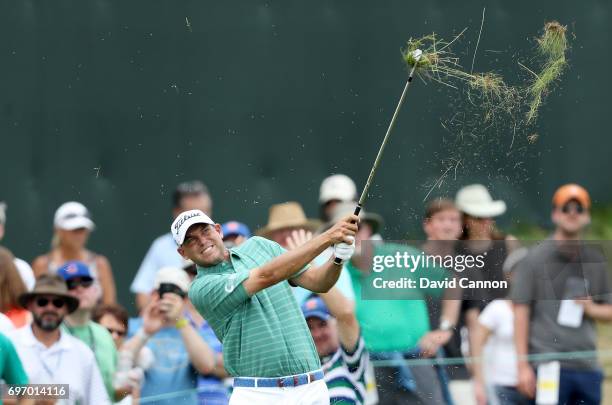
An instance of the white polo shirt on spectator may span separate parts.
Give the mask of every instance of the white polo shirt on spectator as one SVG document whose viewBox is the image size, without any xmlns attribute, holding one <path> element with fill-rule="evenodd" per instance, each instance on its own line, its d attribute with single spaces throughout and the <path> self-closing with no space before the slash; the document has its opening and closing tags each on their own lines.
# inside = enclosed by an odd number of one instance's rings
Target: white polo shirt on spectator
<svg viewBox="0 0 612 405">
<path fill-rule="evenodd" d="M 106 391 L 101 375 L 92 352 L 84 343 L 74 337 L 62 332 L 58 341 L 48 348 L 36 339 L 30 325 L 10 332 L 9 336 L 15 347 L 25 370 L 30 384 L 69 384 L 69 400 L 60 400 L 57 404 L 68 405 L 100 405 L 111 404 Z"/>
</svg>

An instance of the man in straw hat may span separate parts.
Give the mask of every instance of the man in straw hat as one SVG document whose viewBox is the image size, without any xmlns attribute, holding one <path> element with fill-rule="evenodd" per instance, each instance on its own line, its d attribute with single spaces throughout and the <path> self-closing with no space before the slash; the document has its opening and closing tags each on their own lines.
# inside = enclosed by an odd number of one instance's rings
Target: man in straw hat
<svg viewBox="0 0 612 405">
<path fill-rule="evenodd" d="M 310 239 L 314 231 L 320 226 L 320 222 L 316 220 L 307 218 L 302 207 L 299 203 L 291 201 L 279 204 L 271 205 L 269 212 L 268 223 L 262 228 L 256 231 L 256 234 L 271 240 L 277 243 L 286 249 L 294 247 L 305 239 Z"/>
<path fill-rule="evenodd" d="M 343 261 L 350 259 L 354 250 L 353 243 L 359 217 L 348 215 L 328 230 L 300 246 L 287 252 L 278 244 L 262 237 L 252 237 L 238 247 L 227 250 L 223 245 L 221 227 L 200 210 L 192 210 L 181 213 L 172 224 L 171 230 L 181 255 L 194 261 L 198 268 L 198 275 L 191 285 L 189 296 L 193 304 L 211 326 L 223 345 L 224 365 L 229 374 L 234 377 L 234 388 L 230 404 L 267 404 L 278 403 L 329 404 L 329 397 L 317 351 L 301 311 L 291 292 L 290 285 L 299 285 L 314 292 L 327 292 L 337 280 L 341 267 L 334 264 L 333 257 L 321 266 L 310 266 L 310 262 L 329 246 L 335 245 L 335 256 Z"/>
<path fill-rule="evenodd" d="M 342 218 L 338 218 L 332 223 L 325 223 L 322 229 L 320 221 L 307 218 L 301 205 L 296 202 L 287 202 L 270 206 L 268 221 L 266 226 L 258 230 L 257 234 L 278 243 L 279 245 L 288 250 L 292 250 L 313 238 L 314 233 L 320 233 L 330 228 L 333 224 Z M 335 285 L 347 299 L 354 301 L 354 294 L 352 289 L 350 277 L 347 272 L 343 270 L 340 275 Z M 294 295 L 300 305 L 313 293 L 309 290 L 299 287 L 293 289 Z M 333 247 L 330 247 L 313 260 L 313 264 L 318 265 L 324 264 L 333 253 Z M 223 234 L 225 240 L 226 234 L 224 230 Z"/>
<path fill-rule="evenodd" d="M 584 232 L 590 221 L 591 200 L 587 190 L 576 184 L 567 184 L 558 188 L 553 197 L 551 218 L 556 227 L 550 239 L 542 242 L 532 248 L 525 259 L 518 264 L 514 276 L 510 296 L 514 304 L 514 336 L 518 360 L 518 391 L 532 398 L 536 395 L 536 378 L 550 365 L 540 360 L 530 364 L 526 355 L 531 354 L 575 352 L 593 352 L 597 350 L 596 322 L 612 322 L 612 297 L 608 272 L 609 266 L 605 257 L 601 254 L 602 244 L 587 243 L 582 240 Z M 560 356 L 557 371 L 558 403 L 597 404 L 601 403 L 603 373 L 596 358 Z M 538 383 L 538 390 L 543 385 Z"/>
<path fill-rule="evenodd" d="M 353 212 L 356 202 L 346 201 L 336 201 L 329 218 L 317 231 L 319 233 L 325 232 L 345 216 Z M 338 280 L 335 286 L 344 297 L 351 302 L 355 302 L 355 295 L 350 275 L 345 263 Z M 383 224 L 383 220 L 381 216 L 370 212 L 362 211 L 359 216 L 361 228 L 366 227 L 370 228 L 377 234 Z M 303 304 L 310 296 L 311 292 L 305 289 L 299 287 L 294 289 L 294 294 L 299 304 Z M 333 248 L 328 248 L 314 260 L 315 264 L 323 263 L 333 256 Z M 291 239 L 297 245 L 303 244 L 306 240 L 300 240 L 299 236 L 293 234 Z M 359 249 L 359 244 L 356 244 L 356 249 Z M 375 239 L 373 236 L 369 239 Z"/>
<path fill-rule="evenodd" d="M 60 327 L 66 315 L 74 312 L 79 306 L 79 300 L 69 294 L 64 280 L 56 275 L 43 275 L 37 281 L 32 291 L 23 294 L 18 298 L 21 305 L 32 313 L 33 323 L 11 333 L 10 337 L 24 366 L 31 384 L 69 384 L 69 399 L 64 403 L 72 405 L 77 403 L 84 405 L 110 404 L 106 390 L 92 351 L 80 340 L 61 331 Z"/>
</svg>

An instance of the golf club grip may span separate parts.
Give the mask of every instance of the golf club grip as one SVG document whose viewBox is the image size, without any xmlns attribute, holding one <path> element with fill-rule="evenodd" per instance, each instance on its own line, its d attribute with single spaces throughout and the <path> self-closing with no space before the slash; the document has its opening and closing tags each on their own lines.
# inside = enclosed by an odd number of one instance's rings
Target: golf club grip
<svg viewBox="0 0 612 405">
<path fill-rule="evenodd" d="M 354 211 L 354 215 L 358 216 L 362 208 L 362 206 L 358 204 L 357 204 Z M 342 259 L 336 257 L 335 259 L 334 257 L 334 264 L 339 265 L 343 264 L 342 263 Z M 353 220 L 351 223 L 355 223 Z"/>
</svg>

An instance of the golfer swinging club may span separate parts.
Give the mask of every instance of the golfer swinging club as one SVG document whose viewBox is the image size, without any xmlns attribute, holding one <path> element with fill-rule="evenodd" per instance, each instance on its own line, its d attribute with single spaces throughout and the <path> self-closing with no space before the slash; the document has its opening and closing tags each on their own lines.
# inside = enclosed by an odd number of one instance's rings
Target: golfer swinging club
<svg viewBox="0 0 612 405">
<path fill-rule="evenodd" d="M 292 251 L 286 251 L 276 243 L 261 237 L 253 237 L 237 247 L 227 250 L 223 245 L 221 227 L 200 210 L 182 212 L 173 222 L 171 230 L 180 254 L 196 263 L 198 274 L 189 291 L 189 298 L 203 317 L 207 320 L 222 343 L 224 367 L 235 380 L 230 405 L 284 404 L 309 405 L 329 404 L 329 397 L 318 355 L 306 322 L 289 286 L 298 285 L 314 292 L 326 292 L 337 282 L 342 266 L 334 265 L 334 259 L 349 260 L 354 251 L 354 236 L 357 230 L 358 216 L 349 215 L 325 232 Z M 334 245 L 334 256 L 322 266 L 312 267 L 309 263 L 328 247 Z"/>
</svg>

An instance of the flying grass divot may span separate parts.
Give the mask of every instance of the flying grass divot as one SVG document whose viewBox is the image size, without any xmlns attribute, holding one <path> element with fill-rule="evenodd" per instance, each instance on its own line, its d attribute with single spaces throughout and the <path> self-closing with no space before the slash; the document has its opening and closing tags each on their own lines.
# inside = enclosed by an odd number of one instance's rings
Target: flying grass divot
<svg viewBox="0 0 612 405">
<path fill-rule="evenodd" d="M 402 51 L 404 62 L 411 68 L 416 65 L 416 73 L 425 79 L 429 79 L 451 87 L 456 88 L 456 81 L 467 83 L 470 89 L 479 91 L 489 98 L 504 99 L 514 92 L 512 88 L 506 84 L 501 76 L 492 72 L 474 74 L 465 71 L 459 63 L 459 60 L 450 49 L 450 45 L 458 39 L 461 34 L 455 37 L 452 41 L 448 42 L 438 39 L 435 33 L 426 36 L 408 41 L 406 49 Z M 416 60 L 413 53 L 417 50 L 423 50 L 420 59 Z"/>
<path fill-rule="evenodd" d="M 558 21 L 553 21 L 545 24 L 543 35 L 538 40 L 538 51 L 544 56 L 553 60 L 557 60 L 562 58 L 565 59 L 565 53 L 568 47 L 567 39 L 566 35 L 567 31 L 567 27 L 562 25 Z"/>
<path fill-rule="evenodd" d="M 451 50 L 450 45 L 458 39 L 462 34 L 458 35 L 449 42 L 440 39 L 434 33 L 417 39 L 412 38 L 408 41 L 407 46 L 402 52 L 403 60 L 411 70 L 416 66 L 416 74 L 425 80 L 431 80 L 452 88 L 459 90 L 460 86 L 465 88 L 468 100 L 474 105 L 479 107 L 483 113 L 484 121 L 492 121 L 501 110 L 511 115 L 520 105 L 519 93 L 515 87 L 507 85 L 502 76 L 494 72 L 472 73 L 465 71 L 459 63 L 459 60 Z M 414 52 L 419 49 L 423 51 L 419 60 L 415 59 Z"/>
<path fill-rule="evenodd" d="M 559 79 L 562 75 L 567 66 L 566 55 L 568 44 L 566 34 L 567 28 L 556 21 L 545 23 L 544 32 L 541 37 L 537 39 L 538 45 L 538 52 L 544 59 L 544 66 L 539 74 L 534 73 L 535 77 L 527 90 L 532 99 L 527 114 L 527 123 L 529 123 L 537 117 L 538 111 L 545 97 L 553 83 Z"/>
<path fill-rule="evenodd" d="M 530 56 L 520 51 L 510 57 L 509 63 L 518 65 L 530 73 L 531 77 L 517 76 L 515 80 L 510 80 L 498 73 L 503 69 L 485 72 L 474 72 L 473 68 L 482 32 L 482 24 L 470 70 L 464 69 L 451 46 L 455 47 L 467 28 L 447 42 L 434 33 L 417 38 L 410 38 L 401 52 L 402 58 L 409 71 L 425 83 L 434 82 L 452 89 L 448 94 L 453 112 L 451 119 L 441 119 L 440 123 L 445 130 L 456 136 L 443 138 L 443 148 L 449 155 L 441 160 L 442 174 L 431 186 L 423 201 L 425 201 L 435 188 L 440 188 L 448 174 L 454 172 L 456 178 L 458 168 L 479 170 L 498 165 L 498 159 L 488 159 L 483 148 L 501 148 L 505 146 L 503 141 L 505 137 L 511 138 L 506 156 L 520 156 L 524 148 L 512 148 L 516 140 L 527 140 L 529 145 L 534 144 L 540 136 L 534 131 L 537 121 L 538 111 L 544 101 L 567 68 L 566 53 L 569 46 L 566 27 L 555 21 L 545 24 L 541 37 L 537 38 L 537 48 Z M 520 161 L 509 167 L 512 173 L 519 173 Z M 525 59 L 537 68 L 524 66 Z M 420 58 L 415 57 L 415 51 L 420 51 Z M 495 60 L 504 59 L 496 55 Z M 504 170 L 502 165 L 496 171 Z M 447 93 L 437 92 L 438 96 Z"/>
<path fill-rule="evenodd" d="M 541 37 L 537 39 L 537 50 L 539 59 L 543 59 L 543 66 L 539 74 L 527 69 L 534 77 L 529 82 L 510 86 L 501 75 L 493 72 L 476 73 L 465 71 L 449 46 L 461 37 L 465 30 L 448 42 L 438 38 L 435 33 L 408 40 L 406 48 L 402 50 L 402 56 L 409 69 L 415 69 L 415 74 L 425 80 L 430 80 L 457 90 L 464 90 L 471 104 L 480 108 L 485 122 L 494 120 L 501 111 L 519 125 L 524 120 L 523 124 L 529 125 L 534 121 L 546 95 L 550 92 L 553 83 L 561 77 L 567 67 L 566 54 L 568 47 L 567 28 L 556 21 L 545 23 L 544 31 Z M 422 51 L 419 59 L 415 58 L 416 50 Z"/>
</svg>

